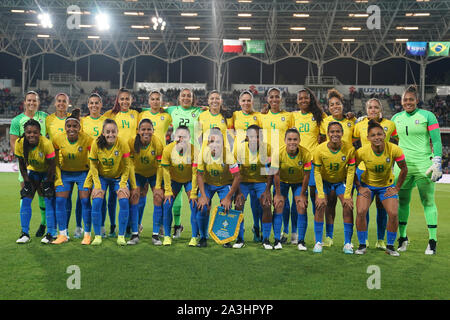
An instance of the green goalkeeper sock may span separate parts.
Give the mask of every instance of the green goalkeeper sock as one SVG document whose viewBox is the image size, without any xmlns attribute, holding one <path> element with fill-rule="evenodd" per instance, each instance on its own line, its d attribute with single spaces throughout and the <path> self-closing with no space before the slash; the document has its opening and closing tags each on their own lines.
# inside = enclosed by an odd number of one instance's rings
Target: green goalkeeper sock
<svg viewBox="0 0 450 320">
<path fill-rule="evenodd" d="M 437 240 L 436 236 L 437 232 L 437 218 L 438 214 L 437 209 L 435 202 L 435 184 L 429 180 L 425 179 L 417 180 L 417 184 L 419 191 L 421 202 L 424 208 L 425 219 L 428 227 L 429 239 Z"/>
<path fill-rule="evenodd" d="M 172 209 L 174 220 L 174 225 L 177 226 L 181 225 L 181 212 L 182 194 L 180 191 L 174 201 L 173 210 Z"/>
<path fill-rule="evenodd" d="M 398 211 L 399 229 L 399 236 L 403 238 L 407 237 L 406 236 L 407 224 L 410 212 L 410 205 L 411 195 L 412 189 L 405 189 L 399 191 L 399 207 Z"/>
<path fill-rule="evenodd" d="M 41 225 L 46 225 L 46 214 L 45 210 L 46 210 L 44 197 L 40 196 L 39 197 L 39 205 L 41 213 Z"/>
</svg>

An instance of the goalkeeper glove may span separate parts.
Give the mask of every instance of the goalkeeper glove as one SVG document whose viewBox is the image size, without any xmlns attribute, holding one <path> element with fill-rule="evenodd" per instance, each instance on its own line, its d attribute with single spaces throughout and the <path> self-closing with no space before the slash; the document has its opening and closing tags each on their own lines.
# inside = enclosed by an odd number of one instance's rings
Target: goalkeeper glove
<svg viewBox="0 0 450 320">
<path fill-rule="evenodd" d="M 42 184 L 41 188 L 43 196 L 47 198 L 51 198 L 55 197 L 55 193 L 54 182 L 50 181 L 43 181 Z"/>
<path fill-rule="evenodd" d="M 426 172 L 427 177 L 431 172 L 431 179 L 434 183 L 435 182 L 442 178 L 443 173 L 442 171 L 442 167 L 441 162 L 442 164 L 442 159 L 440 156 L 436 156 L 432 159 L 432 163 L 433 163 L 430 167 Z"/>
<path fill-rule="evenodd" d="M 33 193 L 33 187 L 31 182 L 30 181 L 26 181 L 25 183 L 24 181 L 24 185 L 20 192 L 21 198 L 30 197 L 32 197 Z"/>
</svg>

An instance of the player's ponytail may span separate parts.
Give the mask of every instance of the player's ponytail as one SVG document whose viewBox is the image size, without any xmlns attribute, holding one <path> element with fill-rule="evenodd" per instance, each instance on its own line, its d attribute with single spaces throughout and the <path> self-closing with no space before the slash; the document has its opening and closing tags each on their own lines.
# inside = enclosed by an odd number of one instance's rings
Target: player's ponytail
<svg viewBox="0 0 450 320">
<path fill-rule="evenodd" d="M 136 154 L 138 154 L 144 145 L 142 142 L 140 134 L 138 133 L 136 136 L 134 144 L 134 149 Z M 142 126 L 140 125 L 144 123 L 149 123 L 152 129 L 153 129 L 153 124 L 151 120 L 147 118 L 144 118 L 139 122 L 138 129 Z"/>
<path fill-rule="evenodd" d="M 19 142 L 22 138 L 24 140 L 23 143 L 23 149 L 25 162 L 28 166 L 28 158 L 29 152 L 31 148 L 36 147 L 29 143 L 28 139 L 26 139 L 25 134 L 25 133 L 19 138 Z M 26 128 L 30 126 L 33 126 L 38 128 L 38 129 L 40 133 L 41 128 L 40 123 L 37 121 L 33 119 L 29 119 L 24 125 L 24 131 L 26 131 Z"/>
<path fill-rule="evenodd" d="M 121 93 L 127 93 L 129 94 L 131 99 L 132 99 L 132 94 L 128 89 L 124 88 L 120 88 L 116 97 L 115 103 L 114 106 L 111 111 L 114 115 L 118 113 L 120 110 L 120 108 L 119 97 Z M 131 106 L 131 100 L 130 102 L 130 108 Z"/>
<path fill-rule="evenodd" d="M 103 134 L 105 126 L 108 124 L 114 124 L 116 127 L 117 129 L 117 125 L 115 121 L 111 119 L 106 119 L 103 123 L 102 132 L 97 139 L 97 144 L 99 149 L 104 149 L 107 147 L 107 143 L 106 138 Z"/>
</svg>

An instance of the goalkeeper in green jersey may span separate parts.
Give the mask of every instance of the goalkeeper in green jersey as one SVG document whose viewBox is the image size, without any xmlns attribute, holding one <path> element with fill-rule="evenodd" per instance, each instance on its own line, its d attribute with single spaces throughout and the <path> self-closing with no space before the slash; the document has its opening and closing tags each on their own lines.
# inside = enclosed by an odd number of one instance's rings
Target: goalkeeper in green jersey
<svg viewBox="0 0 450 320">
<path fill-rule="evenodd" d="M 437 218 L 438 214 L 435 202 L 435 182 L 439 180 L 442 176 L 442 146 L 439 126 L 436 117 L 432 112 L 417 108 L 418 98 L 417 90 L 414 86 L 410 86 L 404 93 L 402 97 L 402 104 L 404 111 L 394 115 L 392 119 L 396 126 L 399 139 L 399 145 L 404 152 L 408 169 L 408 173 L 399 193 L 399 243 L 398 251 L 407 251 L 408 239 L 406 231 L 410 208 L 411 194 L 414 187 L 417 186 L 424 211 L 429 234 L 429 242 L 424 254 L 431 255 L 436 253 L 437 231 Z M 396 165 L 394 171 L 397 180 L 400 170 Z"/>
</svg>

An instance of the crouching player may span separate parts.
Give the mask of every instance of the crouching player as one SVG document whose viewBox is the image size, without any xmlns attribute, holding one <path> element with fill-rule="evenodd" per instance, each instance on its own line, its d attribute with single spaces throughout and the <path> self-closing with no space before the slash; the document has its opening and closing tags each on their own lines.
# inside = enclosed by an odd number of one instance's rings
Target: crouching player
<svg viewBox="0 0 450 320">
<path fill-rule="evenodd" d="M 124 237 L 129 215 L 129 201 L 130 193 L 127 184 L 130 170 L 129 157 L 130 153 L 128 143 L 118 138 L 118 128 L 116 122 L 110 119 L 106 119 L 103 124 L 102 133 L 92 144 L 89 156 L 90 162 L 90 172 L 94 184 L 92 192 L 92 222 L 94 227 L 95 237 L 90 245 L 100 245 L 102 242 L 101 232 L 102 216 L 102 205 L 107 185 L 111 186 L 113 192 L 116 192 L 119 200 L 119 233 L 117 241 L 117 245 L 127 245 Z M 84 186 L 87 187 L 87 181 Z"/>
<path fill-rule="evenodd" d="M 126 243 L 133 245 L 139 243 L 139 214 L 141 209 L 139 205 L 142 204 L 142 211 L 143 213 L 146 201 L 141 199 L 146 197 L 145 185 L 148 183 L 152 189 L 154 209 L 153 218 L 153 228 L 152 243 L 155 245 L 161 245 L 162 243 L 158 235 L 159 230 L 163 215 L 162 204 L 164 193 L 161 187 L 162 183 L 162 172 L 161 161 L 163 150 L 163 146 L 159 139 L 154 134 L 154 128 L 151 119 L 143 118 L 138 125 L 138 132 L 135 138 L 129 140 L 131 163 L 130 174 L 129 178 L 131 187 L 133 189 L 132 193 L 139 195 L 131 199 L 131 228 L 132 234 L 131 239 Z"/>
<path fill-rule="evenodd" d="M 165 191 L 164 196 L 163 215 L 164 237 L 163 246 L 169 246 L 173 243 L 170 236 L 171 232 L 172 216 L 172 208 L 174 204 L 174 199 L 177 197 L 183 186 L 189 200 L 191 211 L 191 225 L 192 229 L 197 230 L 197 223 L 196 219 L 197 209 L 197 162 L 195 158 L 194 146 L 190 143 L 191 139 L 188 127 L 182 125 L 175 130 L 174 141 L 164 148 L 161 164 L 163 168 L 164 187 Z M 193 234 L 197 234 L 197 231 L 193 231 Z"/>
<path fill-rule="evenodd" d="M 374 120 L 370 120 L 368 124 L 368 139 L 371 143 L 359 149 L 356 153 L 356 164 L 364 162 L 366 169 L 361 176 L 361 181 L 356 179 L 356 185 L 358 189 L 356 226 L 358 239 L 360 244 L 355 254 L 366 254 L 367 226 L 366 215 L 374 196 L 379 196 L 382 203 L 388 215 L 386 253 L 392 256 L 399 256 L 399 254 L 394 248 L 394 244 L 397 235 L 398 221 L 398 193 L 406 177 L 408 169 L 405 161 L 405 157 L 401 148 L 396 145 L 389 142 L 385 142 L 385 132 L 379 123 Z M 394 175 L 391 171 L 395 161 L 401 170 L 396 184 L 394 184 Z"/>
<path fill-rule="evenodd" d="M 321 144 L 315 149 L 313 156 L 314 170 L 317 194 L 316 197 L 316 213 L 314 219 L 315 245 L 313 249 L 314 253 L 322 253 L 323 224 L 326 207 L 330 205 L 331 198 L 338 197 L 341 202 L 343 209 L 344 235 L 345 240 L 343 252 L 347 254 L 353 254 L 351 240 L 353 233 L 353 205 L 352 192 L 355 169 L 355 149 L 342 141 L 343 133 L 343 128 L 340 122 L 330 122 L 327 129 L 328 141 Z"/>
<path fill-rule="evenodd" d="M 31 205 L 35 192 L 44 197 L 46 208 L 46 218 L 48 233 L 42 238 L 41 243 L 47 244 L 56 239 L 56 221 L 54 207 L 54 185 L 55 163 L 55 153 L 52 143 L 46 138 L 41 135 L 41 127 L 38 121 L 31 119 L 24 124 L 24 134 L 15 143 L 15 155 L 19 160 L 19 166 L 20 172 L 24 180 L 24 186 L 21 191 L 22 204 L 20 210 L 20 217 L 22 232 L 16 243 L 22 244 L 30 241 L 29 229 L 32 212 Z"/>
<path fill-rule="evenodd" d="M 90 244 L 91 236 L 91 207 L 88 188 L 84 188 L 84 184 L 89 170 L 89 162 L 88 155 L 93 139 L 85 133 L 80 132 L 81 128 L 79 116 L 80 114 L 80 109 L 75 109 L 65 120 L 65 132 L 60 133 L 55 135 L 52 140 L 57 159 L 55 184 L 56 188 L 56 219 L 59 229 L 60 234 L 52 244 L 61 244 L 68 241 L 67 232 L 67 201 L 75 183 L 77 184 L 80 199 L 82 208 L 82 216 L 84 223 L 84 236 L 82 244 L 86 245 Z"/>
<path fill-rule="evenodd" d="M 291 188 L 297 209 L 298 216 L 297 223 L 297 230 L 293 230 L 298 236 L 298 249 L 303 251 L 307 249 L 304 242 L 307 226 L 307 190 L 310 177 L 311 165 L 311 155 L 308 150 L 300 146 L 300 135 L 296 128 L 291 128 L 286 131 L 285 138 L 285 145 L 280 148 L 279 161 L 279 170 L 274 176 L 274 204 L 275 214 L 273 219 L 274 239 L 275 237 L 274 249 L 281 249 L 281 233 L 282 217 L 285 204 L 285 201 L 289 201 L 289 191 Z M 263 245 L 265 249 L 272 249 L 269 240 L 265 239 Z M 273 161 L 270 166 L 275 169 L 275 164 Z"/>
<path fill-rule="evenodd" d="M 225 146 L 223 135 L 219 128 L 215 127 L 209 130 L 207 143 L 202 149 L 199 157 L 197 173 L 197 179 L 200 196 L 198 200 L 197 224 L 200 237 L 199 247 L 207 247 L 208 217 L 211 204 L 211 200 L 217 192 L 220 200 L 220 204 L 226 211 L 231 209 L 232 202 L 235 194 L 239 187 L 240 176 L 239 172 L 239 168 L 234 157 L 231 153 Z M 192 246 L 197 245 L 197 239 L 193 229 L 192 239 L 189 245 Z"/>
</svg>

